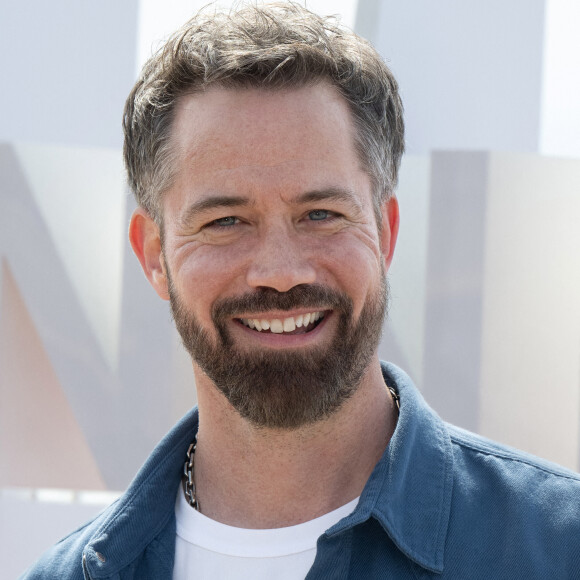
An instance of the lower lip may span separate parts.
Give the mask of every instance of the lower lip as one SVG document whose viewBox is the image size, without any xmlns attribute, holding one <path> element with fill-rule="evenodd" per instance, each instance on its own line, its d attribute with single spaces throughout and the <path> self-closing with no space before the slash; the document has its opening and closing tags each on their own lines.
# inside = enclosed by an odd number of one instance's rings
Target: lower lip
<svg viewBox="0 0 580 580">
<path fill-rule="evenodd" d="M 329 321 L 333 319 L 333 312 L 331 311 L 326 313 L 315 328 L 308 332 L 300 334 L 291 334 L 264 332 L 257 331 L 248 327 L 241 322 L 235 321 L 234 328 L 238 329 L 244 333 L 243 335 L 246 340 L 249 337 L 263 345 L 274 348 L 290 348 L 302 346 L 316 340 L 327 325 Z"/>
</svg>

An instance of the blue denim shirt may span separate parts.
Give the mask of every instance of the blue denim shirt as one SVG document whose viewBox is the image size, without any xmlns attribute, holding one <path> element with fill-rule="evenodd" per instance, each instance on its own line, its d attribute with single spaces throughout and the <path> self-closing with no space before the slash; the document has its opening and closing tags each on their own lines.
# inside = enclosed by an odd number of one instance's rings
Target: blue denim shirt
<svg viewBox="0 0 580 580">
<path fill-rule="evenodd" d="M 532 580 L 580 579 L 580 476 L 555 465 L 495 443 L 444 423 L 426 404 L 407 376 L 394 365 L 382 364 L 385 381 L 400 393 L 401 410 L 397 428 L 384 454 L 368 480 L 355 511 L 325 532 L 318 540 L 316 559 L 306 579 L 359 579 L 372 578 L 409 579 Z M 60 579 L 171 580 L 175 541 L 174 504 L 186 450 L 197 427 L 197 413 L 194 409 L 165 437 L 147 461 L 125 494 L 100 516 L 53 547 L 22 578 Z"/>
</svg>

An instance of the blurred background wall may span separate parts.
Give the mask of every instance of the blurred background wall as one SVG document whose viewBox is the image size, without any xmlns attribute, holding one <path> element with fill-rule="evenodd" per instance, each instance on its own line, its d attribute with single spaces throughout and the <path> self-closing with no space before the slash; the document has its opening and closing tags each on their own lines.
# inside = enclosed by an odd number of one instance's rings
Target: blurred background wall
<svg viewBox="0 0 580 580">
<path fill-rule="evenodd" d="M 483 4 L 471 1 L 320 0 L 306 3 L 315 12 L 342 15 L 342 21 L 373 42 L 397 76 L 406 108 L 407 145 L 398 192 L 402 215 L 400 237 L 390 277 L 392 304 L 379 354 L 408 370 L 429 402 L 446 420 L 578 470 L 580 465 L 580 40 L 573 27 L 580 20 L 580 5 L 573 0 L 489 0 Z M 205 2 L 178 0 L 31 1 L 24 3 L 0 2 L 0 335 L 0 552 L 13 578 L 48 546 L 97 511 L 126 486 L 157 441 L 196 400 L 190 364 L 173 329 L 167 307 L 149 287 L 125 240 L 128 220 L 134 206 L 125 186 L 121 156 L 121 118 L 124 101 L 143 62 L 168 34 Z"/>
</svg>

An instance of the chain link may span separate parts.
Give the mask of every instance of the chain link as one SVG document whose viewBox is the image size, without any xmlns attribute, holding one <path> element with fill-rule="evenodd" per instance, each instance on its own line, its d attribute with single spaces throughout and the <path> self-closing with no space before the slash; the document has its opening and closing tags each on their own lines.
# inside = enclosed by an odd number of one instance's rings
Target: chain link
<svg viewBox="0 0 580 580">
<path fill-rule="evenodd" d="M 186 498 L 190 506 L 198 511 L 202 511 L 200 509 L 199 503 L 196 497 L 196 490 L 194 476 L 194 458 L 197 442 L 197 438 L 196 436 L 190 445 L 186 454 L 187 458 L 184 464 L 184 468 L 183 487 Z"/>
<path fill-rule="evenodd" d="M 392 396 L 396 405 L 398 414 L 400 411 L 400 398 L 399 394 L 395 391 L 395 389 L 389 386 L 388 385 L 388 389 Z"/>
</svg>

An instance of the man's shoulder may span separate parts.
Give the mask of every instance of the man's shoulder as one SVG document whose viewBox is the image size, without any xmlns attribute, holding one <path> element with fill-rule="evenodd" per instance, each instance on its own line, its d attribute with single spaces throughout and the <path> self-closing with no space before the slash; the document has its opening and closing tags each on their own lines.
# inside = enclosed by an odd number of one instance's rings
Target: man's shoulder
<svg viewBox="0 0 580 580">
<path fill-rule="evenodd" d="M 49 578 L 59 578 L 59 580 L 84 580 L 83 567 L 83 552 L 86 545 L 97 532 L 109 515 L 115 508 L 116 501 L 94 518 L 86 523 L 63 538 L 43 554 L 35 564 L 25 571 L 19 580 L 45 580 Z"/>
<path fill-rule="evenodd" d="M 446 542 L 450 574 L 458 566 L 476 562 L 493 577 L 496 570 L 505 575 L 508 570 L 513 578 L 566 578 L 577 577 L 580 564 L 577 557 L 578 541 L 580 534 L 580 475 L 556 464 L 450 425 L 446 424 L 451 443 L 453 463 L 453 490 L 451 496 L 449 527 Z"/>
<path fill-rule="evenodd" d="M 480 463 L 494 471 L 493 466 L 505 468 L 508 482 L 515 478 L 515 484 L 523 483 L 519 478 L 521 472 L 525 472 L 533 481 L 534 477 L 559 481 L 564 485 L 569 485 L 575 490 L 580 484 L 580 474 L 557 464 L 526 452 L 495 441 L 453 425 L 446 423 L 456 458 L 460 455 L 464 456 L 471 464 Z"/>
<path fill-rule="evenodd" d="M 90 522 L 67 536 L 49 550 L 22 576 L 21 580 L 56 578 L 64 580 L 80 580 L 84 579 L 83 568 L 91 575 L 91 570 L 98 570 L 100 577 L 113 576 L 124 568 L 144 564 L 139 577 L 146 577 L 143 570 L 147 569 L 148 577 L 160 578 L 166 576 L 172 562 L 175 537 L 175 524 L 174 507 L 176 494 L 180 483 L 186 451 L 197 428 L 197 409 L 193 408 L 173 427 L 152 452 L 124 494 Z M 146 557 L 146 553 L 156 554 L 149 562 Z"/>
<path fill-rule="evenodd" d="M 470 505 L 481 514 L 489 513 L 490 519 L 511 517 L 513 521 L 539 525 L 543 530 L 550 529 L 555 533 L 575 530 L 580 533 L 580 475 L 557 464 L 451 425 L 447 425 L 453 450 L 454 474 L 454 501 L 461 502 L 461 510 Z"/>
</svg>

